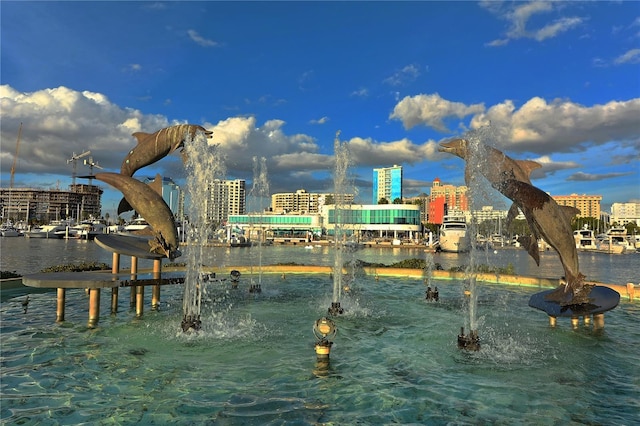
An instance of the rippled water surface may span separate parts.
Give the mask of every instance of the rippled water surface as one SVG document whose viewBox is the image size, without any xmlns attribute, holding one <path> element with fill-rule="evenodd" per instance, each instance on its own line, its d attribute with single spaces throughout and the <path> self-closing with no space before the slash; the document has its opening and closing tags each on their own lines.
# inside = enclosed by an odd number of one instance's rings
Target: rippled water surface
<svg viewBox="0 0 640 426">
<path fill-rule="evenodd" d="M 640 367 L 637 347 L 640 342 L 640 305 L 624 301 L 606 316 L 606 329 L 597 332 L 583 325 L 573 331 L 567 320 L 559 319 L 557 328 L 549 329 L 546 315 L 527 306 L 528 298 L 538 290 L 481 284 L 478 309 L 482 349 L 478 352 L 459 351 L 455 338 L 463 321 L 461 283 L 438 280 L 440 302 L 425 302 L 423 280 L 358 276 L 342 303 L 347 313 L 335 319 L 338 329 L 328 369 L 316 362 L 312 326 L 331 304 L 332 282 L 327 275 L 287 274 L 284 280 L 279 274 L 264 275 L 261 294 L 248 293 L 249 276 L 245 273 L 237 290 L 226 283 L 209 283 L 205 288 L 203 330 L 198 334 L 185 334 L 180 330 L 182 287 L 163 286 L 160 311 L 151 311 L 147 299 L 143 319 L 136 319 L 129 305 L 128 289 L 121 289 L 118 314 L 110 316 L 109 292 L 103 291 L 100 323 L 94 330 L 86 327 L 88 298 L 83 290 L 68 291 L 65 323 L 55 324 L 55 292 L 31 294 L 26 315 L 23 308 L 24 295 L 5 299 L 0 306 L 1 320 L 2 368 L 0 421 L 9 424 L 428 424 L 636 424 L 640 417 Z M 333 259 L 328 249 L 281 248 L 265 248 L 264 263 L 291 262 L 330 265 Z M 419 251 L 366 249 L 355 254 L 359 258 L 387 263 L 424 254 Z M 223 264 L 254 262 L 250 251 L 217 249 L 211 261 Z M 614 279 L 601 281 L 624 283 L 625 276 L 614 275 L 612 262 L 637 262 L 638 258 L 605 256 L 593 270 Z M 497 263 L 511 263 L 517 268 L 528 268 L 528 258 L 505 252 L 494 254 Z M 445 266 L 465 259 L 450 255 L 433 258 Z M 552 263 L 542 276 L 557 274 L 551 257 L 543 256 L 542 265 Z M 111 257 L 98 247 L 95 260 L 110 263 Z M 3 240 L 2 270 L 8 260 Z M 94 253 L 89 242 L 83 253 Z M 75 242 L 55 241 L 56 247 Z M 50 264 L 66 263 L 58 258 Z"/>
</svg>

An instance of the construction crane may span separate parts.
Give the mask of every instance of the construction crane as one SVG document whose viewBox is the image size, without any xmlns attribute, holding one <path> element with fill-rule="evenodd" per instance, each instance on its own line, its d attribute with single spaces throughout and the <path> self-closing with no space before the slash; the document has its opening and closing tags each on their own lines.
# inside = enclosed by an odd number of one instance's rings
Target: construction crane
<svg viewBox="0 0 640 426">
<path fill-rule="evenodd" d="M 17 162 L 19 153 L 19 148 L 21 139 L 21 135 L 23 123 L 21 121 L 19 128 L 19 129 L 16 146 L 16 151 L 12 166 L 10 172 L 10 189 L 12 189 L 14 185 L 14 179 Z"/>
<path fill-rule="evenodd" d="M 72 163 L 73 163 L 73 167 L 72 184 L 75 189 L 76 179 L 77 160 L 91 154 L 91 151 L 87 151 L 77 155 L 76 155 L 74 151 L 71 158 L 67 160 L 67 164 Z"/>
<path fill-rule="evenodd" d="M 98 163 L 94 161 L 92 157 L 88 157 L 90 158 L 84 160 L 84 165 L 88 165 L 90 168 L 89 182 L 89 186 L 91 186 L 92 185 L 93 169 L 95 167 L 99 169 L 103 169 L 102 167 L 98 165 Z"/>
</svg>

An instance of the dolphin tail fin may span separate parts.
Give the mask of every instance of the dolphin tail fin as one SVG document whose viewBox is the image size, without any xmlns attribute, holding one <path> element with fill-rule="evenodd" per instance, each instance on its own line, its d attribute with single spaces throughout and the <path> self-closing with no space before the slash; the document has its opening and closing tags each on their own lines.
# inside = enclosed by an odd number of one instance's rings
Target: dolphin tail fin
<svg viewBox="0 0 640 426">
<path fill-rule="evenodd" d="M 142 140 L 143 140 L 151 135 L 151 134 L 143 132 L 136 132 L 132 134 L 136 139 L 138 144 L 142 142 Z"/>
<path fill-rule="evenodd" d="M 117 213 L 119 215 L 122 213 L 127 212 L 133 210 L 132 206 L 129 203 L 125 198 L 122 198 L 118 206 Z"/>
<path fill-rule="evenodd" d="M 559 206 L 561 207 L 561 211 L 569 222 L 571 222 L 573 218 L 581 213 L 582 212 L 578 209 L 574 207 L 570 206 Z"/>
<path fill-rule="evenodd" d="M 517 205 L 518 204 L 513 203 L 510 208 L 507 214 L 506 221 L 505 219 L 506 225 L 507 229 L 508 228 L 513 220 L 517 217 L 519 213 L 519 209 Z"/>
<path fill-rule="evenodd" d="M 539 163 L 531 160 L 515 160 L 516 162 L 522 169 L 528 177 L 529 177 L 532 171 L 536 169 L 540 168 L 543 166 Z"/>
</svg>

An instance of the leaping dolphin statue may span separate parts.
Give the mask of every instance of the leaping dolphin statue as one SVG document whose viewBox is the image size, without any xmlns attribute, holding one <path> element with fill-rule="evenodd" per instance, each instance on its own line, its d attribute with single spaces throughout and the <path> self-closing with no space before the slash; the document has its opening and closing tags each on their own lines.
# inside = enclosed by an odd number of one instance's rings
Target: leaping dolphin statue
<svg viewBox="0 0 640 426">
<path fill-rule="evenodd" d="M 121 174 L 127 176 L 132 176 L 139 169 L 156 162 L 180 148 L 184 147 L 184 143 L 188 136 L 193 139 L 197 132 L 202 132 L 207 138 L 211 138 L 213 133 L 198 125 L 186 124 L 181 124 L 161 129 L 154 133 L 137 132 L 133 134 L 138 143 L 128 154 L 123 161 L 121 168 Z"/>
<path fill-rule="evenodd" d="M 585 303 L 588 291 L 584 291 L 584 277 L 579 271 L 578 257 L 571 225 L 571 218 L 580 211 L 572 207 L 559 206 L 552 197 L 530 183 L 530 172 L 541 165 L 529 160 L 515 160 L 498 150 L 480 143 L 477 152 L 490 167 L 481 167 L 478 171 L 489 181 L 492 186 L 514 202 L 508 212 L 507 223 L 516 216 L 519 208 L 523 211 L 534 237 L 526 245 L 527 250 L 539 266 L 540 260 L 537 239 L 543 238 L 557 251 L 565 273 L 566 286 L 560 286 L 557 291 L 551 294 L 549 299 L 565 305 Z M 472 171 L 469 162 L 469 142 L 465 139 L 456 139 L 440 144 L 438 151 L 452 153 L 466 161 L 465 182 L 470 182 Z"/>
<path fill-rule="evenodd" d="M 559 286 L 557 290 L 546 296 L 547 300 L 558 302 L 561 306 L 581 304 L 589 302 L 588 296 L 592 286 L 585 285 L 584 280 L 585 276 L 579 272 L 579 261 L 571 224 L 571 219 L 580 211 L 574 207 L 560 206 L 549 194 L 534 186 L 509 177 L 500 184 L 500 192 L 513 201 L 523 212 L 534 238 L 530 240 L 527 249 L 530 254 L 534 251 L 538 253 L 537 240 L 541 237 L 557 251 L 565 274 L 564 279 L 567 284 Z"/>
<path fill-rule="evenodd" d="M 161 195 L 149 186 L 132 177 L 116 173 L 105 173 L 95 174 L 94 178 L 110 185 L 119 190 L 130 205 L 134 209 L 147 221 L 152 228 L 154 237 L 150 242 L 150 251 L 165 255 L 172 260 L 180 255 L 178 249 L 179 244 L 177 230 L 172 213 Z M 155 180 L 161 181 L 159 174 Z"/>
</svg>

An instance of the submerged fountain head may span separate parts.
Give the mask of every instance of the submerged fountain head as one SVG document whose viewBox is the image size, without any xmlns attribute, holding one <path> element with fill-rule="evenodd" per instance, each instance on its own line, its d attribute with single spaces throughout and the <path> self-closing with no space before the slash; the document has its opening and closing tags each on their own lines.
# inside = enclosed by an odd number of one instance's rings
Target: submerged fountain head
<svg viewBox="0 0 640 426">
<path fill-rule="evenodd" d="M 458 346 L 460 349 L 464 349 L 470 351 L 480 351 L 480 340 L 478 335 L 477 330 L 471 330 L 469 334 L 467 335 L 464 334 L 464 327 L 461 327 L 460 335 L 458 335 L 457 340 Z"/>
</svg>

